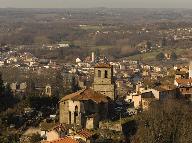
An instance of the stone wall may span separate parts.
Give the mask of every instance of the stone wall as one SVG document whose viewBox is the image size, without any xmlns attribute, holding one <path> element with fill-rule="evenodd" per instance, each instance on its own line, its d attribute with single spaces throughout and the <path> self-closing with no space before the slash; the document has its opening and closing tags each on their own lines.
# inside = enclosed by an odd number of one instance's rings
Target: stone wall
<svg viewBox="0 0 192 143">
<path fill-rule="evenodd" d="M 95 68 L 94 71 L 94 83 L 97 84 L 112 84 L 112 76 L 113 78 L 112 69 L 110 68 Z M 100 69 L 101 73 L 101 77 L 98 76 L 98 72 Z M 105 71 L 107 71 L 107 79 L 105 76 Z"/>
<path fill-rule="evenodd" d="M 93 84 L 93 87 L 94 91 L 100 92 L 102 94 L 109 97 L 113 100 L 114 100 L 115 96 L 115 90 L 114 85 L 111 84 L 107 85 L 97 84 Z"/>
<path fill-rule="evenodd" d="M 80 114 L 80 108 L 81 110 L 80 102 L 78 101 L 67 100 L 69 101 L 61 102 L 60 105 L 60 123 L 74 124 L 75 122 L 75 108 L 76 106 L 78 110 L 77 113 L 76 120 L 76 124 L 79 124 L 79 126 L 81 122 L 80 119 L 81 119 Z M 69 119 L 70 115 L 69 115 L 71 112 L 71 119 Z"/>
</svg>

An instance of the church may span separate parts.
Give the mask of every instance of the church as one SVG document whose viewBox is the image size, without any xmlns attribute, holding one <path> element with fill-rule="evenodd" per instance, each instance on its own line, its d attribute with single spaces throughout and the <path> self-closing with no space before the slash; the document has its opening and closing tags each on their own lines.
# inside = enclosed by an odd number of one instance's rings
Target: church
<svg viewBox="0 0 192 143">
<path fill-rule="evenodd" d="M 96 92 L 89 88 L 90 89 L 84 89 L 66 96 L 60 100 L 60 123 L 73 124 L 79 126 L 83 127 L 81 128 L 94 129 L 99 127 L 99 121 L 100 121 L 107 118 L 108 108 L 108 98 L 100 93 Z"/>
<path fill-rule="evenodd" d="M 68 95 L 62 98 L 59 103 L 60 109 L 60 123 L 73 124 L 79 126 L 83 128 L 91 129 L 95 129 L 99 127 L 99 122 L 108 118 L 108 108 L 109 102 L 115 99 L 115 91 L 114 93 L 115 88 L 113 82 L 113 69 L 111 65 L 103 63 L 99 64 L 95 65 L 94 72 L 94 82 L 91 88 L 87 88 Z"/>
</svg>

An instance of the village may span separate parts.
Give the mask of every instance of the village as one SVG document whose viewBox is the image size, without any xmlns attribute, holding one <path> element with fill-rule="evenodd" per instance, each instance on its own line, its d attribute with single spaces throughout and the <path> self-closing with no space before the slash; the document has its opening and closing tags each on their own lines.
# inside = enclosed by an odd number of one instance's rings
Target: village
<svg viewBox="0 0 192 143">
<path fill-rule="evenodd" d="M 107 143 L 159 143 L 163 142 L 186 143 L 191 142 L 191 127 L 192 75 L 192 39 L 191 14 L 190 10 L 159 10 L 127 9 L 93 8 L 93 9 L 0 9 L 0 130 L 0 142 L 5 143 Z"/>
<path fill-rule="evenodd" d="M 69 89 L 68 92 L 62 92 L 65 96 L 58 94 L 59 99 L 56 108 L 49 106 L 45 106 L 43 111 L 36 108 L 26 107 L 21 110 L 23 110 L 22 114 L 15 115 L 13 121 L 8 123 L 9 125 L 8 130 L 14 132 L 15 128 L 22 132 L 20 139 L 21 142 L 29 142 L 30 136 L 36 134 L 40 135 L 42 142 L 50 143 L 62 140 L 77 142 L 83 141 L 86 142 L 102 142 L 112 140 L 122 140 L 123 132 L 123 125 L 127 119 L 132 118 L 138 114 L 142 114 L 143 111 L 148 110 L 152 102 L 165 100 L 169 98 L 184 98 L 190 101 L 192 100 L 192 63 L 189 62 L 189 66 L 175 65 L 173 67 L 159 66 L 144 64 L 140 61 L 132 61 L 125 58 L 119 61 L 109 61 L 105 55 L 96 56 L 93 51 L 90 56 L 83 59 L 77 58 L 73 64 L 68 63 L 63 65 L 44 59 L 39 59 L 28 53 L 19 54 L 13 51 L 8 51 L 8 57 L 1 66 L 14 67 L 27 73 L 30 71 L 38 75 L 42 74 L 46 76 L 46 71 L 52 71 L 53 74 L 55 70 L 60 71 L 62 85 L 65 89 Z M 13 94 L 21 96 L 20 98 L 24 98 L 32 89 L 36 96 L 45 96 L 50 97 L 55 96 L 55 90 L 59 87 L 54 87 L 51 79 L 45 80 L 48 77 L 45 77 L 42 80 L 47 82 L 40 82 L 36 81 L 33 88 L 31 83 L 26 81 L 22 82 L 17 81 L 9 84 Z M 25 79 L 29 79 L 30 75 L 26 75 Z"/>
</svg>

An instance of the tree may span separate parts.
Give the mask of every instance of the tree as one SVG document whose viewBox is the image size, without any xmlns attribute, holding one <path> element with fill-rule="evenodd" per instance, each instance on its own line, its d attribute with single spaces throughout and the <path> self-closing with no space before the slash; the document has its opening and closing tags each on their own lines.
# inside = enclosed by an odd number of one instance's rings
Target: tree
<svg viewBox="0 0 192 143">
<path fill-rule="evenodd" d="M 75 76 L 72 76 L 71 88 L 72 92 L 75 92 L 79 90 L 78 82 Z"/>
<path fill-rule="evenodd" d="M 2 96 L 5 88 L 4 85 L 4 83 L 2 79 L 2 74 L 0 72 L 0 96 Z"/>
<path fill-rule="evenodd" d="M 165 57 L 163 53 L 161 51 L 156 57 L 157 60 L 161 61 L 165 59 Z"/>
<path fill-rule="evenodd" d="M 155 142 L 162 143 L 168 142 L 171 143 L 185 143 L 192 142 L 192 125 L 191 104 L 183 100 L 179 99 L 166 99 L 166 101 L 154 103 L 148 111 L 142 113 L 138 118 L 138 129 L 136 134 L 132 142 L 147 143 L 157 143 Z"/>
<path fill-rule="evenodd" d="M 33 134 L 30 139 L 30 143 L 40 143 L 40 142 L 42 139 L 41 135 L 37 133 L 38 134 Z"/>
<path fill-rule="evenodd" d="M 171 54 L 171 58 L 172 60 L 176 60 L 177 58 L 177 56 L 175 52 L 172 52 Z"/>
</svg>

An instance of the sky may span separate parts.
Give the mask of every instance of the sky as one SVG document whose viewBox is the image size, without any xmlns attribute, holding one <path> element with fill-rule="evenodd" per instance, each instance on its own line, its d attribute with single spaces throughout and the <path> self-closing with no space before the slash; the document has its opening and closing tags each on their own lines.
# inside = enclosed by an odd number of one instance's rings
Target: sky
<svg viewBox="0 0 192 143">
<path fill-rule="evenodd" d="M 0 6 L 1 8 L 5 8 L 9 7 L 10 8 L 87 8 L 100 7 L 119 8 L 192 8 L 192 0 L 0 0 Z"/>
</svg>

